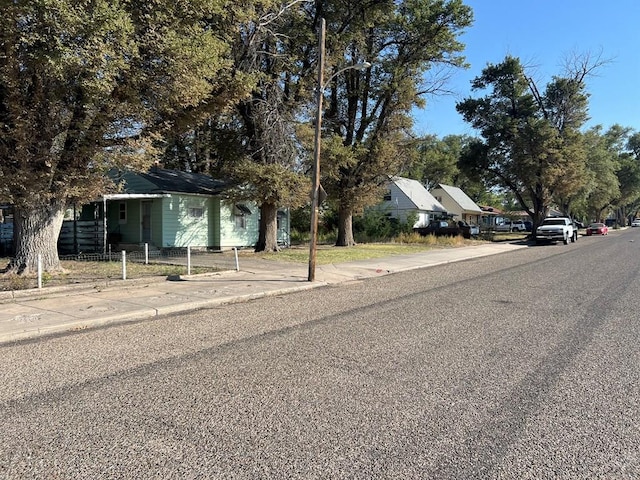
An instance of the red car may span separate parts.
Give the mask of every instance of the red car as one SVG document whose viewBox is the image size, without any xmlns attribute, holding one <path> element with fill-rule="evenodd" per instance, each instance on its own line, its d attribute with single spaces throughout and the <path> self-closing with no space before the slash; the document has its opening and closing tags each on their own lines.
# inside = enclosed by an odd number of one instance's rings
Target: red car
<svg viewBox="0 0 640 480">
<path fill-rule="evenodd" d="M 596 235 L 607 235 L 608 233 L 608 228 L 605 224 L 601 223 L 593 223 L 589 225 L 588 225 L 586 229 L 586 234 L 587 236 Z"/>
</svg>

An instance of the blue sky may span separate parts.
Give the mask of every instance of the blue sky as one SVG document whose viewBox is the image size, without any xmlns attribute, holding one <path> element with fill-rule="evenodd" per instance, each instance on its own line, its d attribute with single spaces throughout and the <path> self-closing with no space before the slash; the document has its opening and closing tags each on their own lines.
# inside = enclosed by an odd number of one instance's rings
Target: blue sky
<svg viewBox="0 0 640 480">
<path fill-rule="evenodd" d="M 446 87 L 455 94 L 441 97 L 428 97 L 426 109 L 414 111 L 415 129 L 419 135 L 434 134 L 440 137 L 451 134 L 475 134 L 469 126 L 455 110 L 455 103 L 469 96 L 478 97 L 479 93 L 471 91 L 470 83 L 488 63 L 499 64 L 508 55 L 519 57 L 542 91 L 553 75 L 562 75 L 564 62 L 568 56 L 585 53 L 611 61 L 598 69 L 595 77 L 587 78 L 587 90 L 590 94 L 589 111 L 591 119 L 586 126 L 602 125 L 605 129 L 616 123 L 640 132 L 640 0 L 610 0 L 606 2 L 591 0 L 465 0 L 474 12 L 474 24 L 459 38 L 466 46 L 464 54 L 471 67 L 454 73 Z"/>
</svg>

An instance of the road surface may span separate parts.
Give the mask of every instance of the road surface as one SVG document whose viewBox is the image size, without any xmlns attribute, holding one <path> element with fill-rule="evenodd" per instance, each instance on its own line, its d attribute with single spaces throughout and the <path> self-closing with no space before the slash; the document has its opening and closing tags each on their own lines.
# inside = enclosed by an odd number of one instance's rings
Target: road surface
<svg viewBox="0 0 640 480">
<path fill-rule="evenodd" d="M 640 229 L 630 229 L 604 237 L 582 238 L 575 244 L 536 246 L 509 253 L 181 315 L 87 331 L 0 347 L 0 478 L 147 479 L 256 479 L 260 478 L 413 479 L 640 478 L 640 333 L 638 307 L 640 288 Z"/>
</svg>

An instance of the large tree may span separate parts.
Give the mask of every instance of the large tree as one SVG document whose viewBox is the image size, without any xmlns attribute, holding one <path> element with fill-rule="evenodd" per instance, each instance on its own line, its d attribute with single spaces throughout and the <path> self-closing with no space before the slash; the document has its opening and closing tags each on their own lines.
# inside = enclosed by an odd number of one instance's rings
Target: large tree
<svg viewBox="0 0 640 480">
<path fill-rule="evenodd" d="M 327 99 L 322 126 L 323 132 L 321 182 L 338 212 L 338 233 L 336 246 L 349 246 L 354 244 L 352 217 L 366 206 L 377 201 L 380 187 L 388 178 L 406 168 L 416 150 L 411 133 L 411 109 L 423 105 L 426 94 L 439 92 L 446 77 L 436 75 L 445 68 L 464 67 L 464 58 L 458 54 L 464 49 L 457 37 L 472 21 L 472 11 L 459 0 L 416 0 L 356 2 L 337 0 L 328 2 L 317 2 L 316 14 L 327 20 L 327 63 L 323 91 Z M 364 62 L 369 61 L 373 67 L 365 71 L 350 69 L 336 75 L 342 68 Z"/>
<path fill-rule="evenodd" d="M 260 209 L 259 237 L 255 247 L 256 251 L 277 251 L 277 212 L 280 207 L 296 207 L 302 205 L 308 197 L 308 180 L 298 166 L 299 152 L 295 137 L 296 114 L 309 96 L 301 95 L 305 72 L 311 73 L 311 60 L 308 55 L 311 30 L 309 22 L 301 8 L 304 2 L 297 0 L 284 4 L 276 0 L 258 2 L 251 8 L 236 9 L 233 13 L 234 29 L 231 58 L 234 72 L 254 80 L 250 94 L 236 100 L 228 110 L 210 116 L 197 125 L 183 125 L 170 136 L 164 157 L 168 164 L 177 168 L 208 173 L 214 176 L 221 176 L 235 186 L 226 191 L 233 200 L 248 200 L 256 202 Z"/>
<path fill-rule="evenodd" d="M 612 150 L 611 144 L 603 133 L 601 127 L 597 126 L 588 130 L 584 134 L 584 139 L 587 152 L 587 167 L 589 174 L 588 182 L 583 186 L 584 204 L 584 212 L 589 220 L 602 221 L 604 216 L 608 213 L 607 209 L 611 209 L 615 201 L 620 195 L 620 186 L 617 173 L 620 166 L 617 160 L 617 153 Z"/>
<path fill-rule="evenodd" d="M 612 203 L 616 208 L 616 215 L 618 224 L 625 225 L 629 210 L 634 211 L 640 201 L 640 165 L 637 153 L 634 150 L 634 143 L 638 138 L 631 128 L 626 128 L 619 125 L 613 125 L 605 132 L 604 137 L 608 149 L 614 155 L 617 165 L 616 175 L 619 186 L 619 194 Z"/>
<path fill-rule="evenodd" d="M 122 0 L 94 0 L 88 3 L 65 0 L 14 0 L 1 2 L 3 17 L 0 30 L 0 200 L 14 204 L 15 256 L 9 270 L 23 272 L 34 270 L 39 253 L 47 270 L 58 270 L 57 240 L 65 208 L 69 202 L 90 199 L 108 188 L 104 173 L 107 169 L 120 165 L 134 168 L 151 162 L 150 138 L 199 113 L 198 107 L 205 99 L 209 108 L 222 107 L 228 95 L 238 95 L 247 79 L 230 77 L 229 44 L 225 36 L 224 19 L 228 13 L 223 0 L 193 0 L 189 2 Z M 214 28 L 215 19 L 221 24 Z"/>
<path fill-rule="evenodd" d="M 542 92 L 517 59 L 508 55 L 501 64 L 488 65 L 472 84 L 473 91 L 490 91 L 484 97 L 468 98 L 457 104 L 457 109 L 472 126 L 479 131 L 482 138 L 471 143 L 461 160 L 461 166 L 470 172 L 481 175 L 498 187 L 510 190 L 537 226 L 542 220 L 553 203 L 561 203 L 567 211 L 572 198 L 576 197 L 588 178 L 585 150 L 580 130 L 587 118 L 587 99 L 585 78 L 596 66 L 587 62 L 575 63 L 575 68 L 562 77 L 554 77 Z"/>
<path fill-rule="evenodd" d="M 401 174 L 418 180 L 429 190 L 438 186 L 438 184 L 454 185 L 460 188 L 476 202 L 486 202 L 490 197 L 493 201 L 488 187 L 480 176 L 470 177 L 467 171 L 462 171 L 458 166 L 461 156 L 473 138 L 466 135 L 448 135 L 440 139 L 434 135 L 428 135 L 416 141 L 416 156 L 408 171 Z"/>
<path fill-rule="evenodd" d="M 452 185 L 459 174 L 458 161 L 463 147 L 464 141 L 463 137 L 453 135 L 445 137 L 441 139 L 434 135 L 428 135 L 419 139 L 416 146 L 417 154 L 415 160 L 408 170 L 407 175 L 411 178 L 417 179 L 429 190 L 440 184 Z"/>
</svg>

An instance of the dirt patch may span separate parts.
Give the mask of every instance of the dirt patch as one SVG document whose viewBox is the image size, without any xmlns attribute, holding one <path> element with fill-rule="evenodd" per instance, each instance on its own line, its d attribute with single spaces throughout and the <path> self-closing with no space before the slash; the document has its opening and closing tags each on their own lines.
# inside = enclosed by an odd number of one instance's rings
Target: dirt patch
<svg viewBox="0 0 640 480">
<path fill-rule="evenodd" d="M 53 274 L 44 271 L 42 278 L 42 286 L 59 286 L 102 282 L 123 278 L 123 272 L 122 261 L 85 261 L 63 260 L 61 262 L 64 272 Z M 138 262 L 126 262 L 126 279 L 136 279 L 148 277 L 167 277 L 173 275 L 187 275 L 187 266 L 186 259 L 173 261 L 169 258 L 159 262 L 155 262 L 147 264 Z M 22 290 L 26 289 L 37 288 L 38 280 L 36 275 L 0 274 L 0 291 Z M 208 273 L 231 269 L 230 261 L 219 261 L 222 257 L 212 257 L 205 262 L 201 256 L 192 262 L 190 272 L 192 274 Z M 2 258 L 0 262 L 1 267 L 9 263 L 9 258 Z"/>
</svg>

